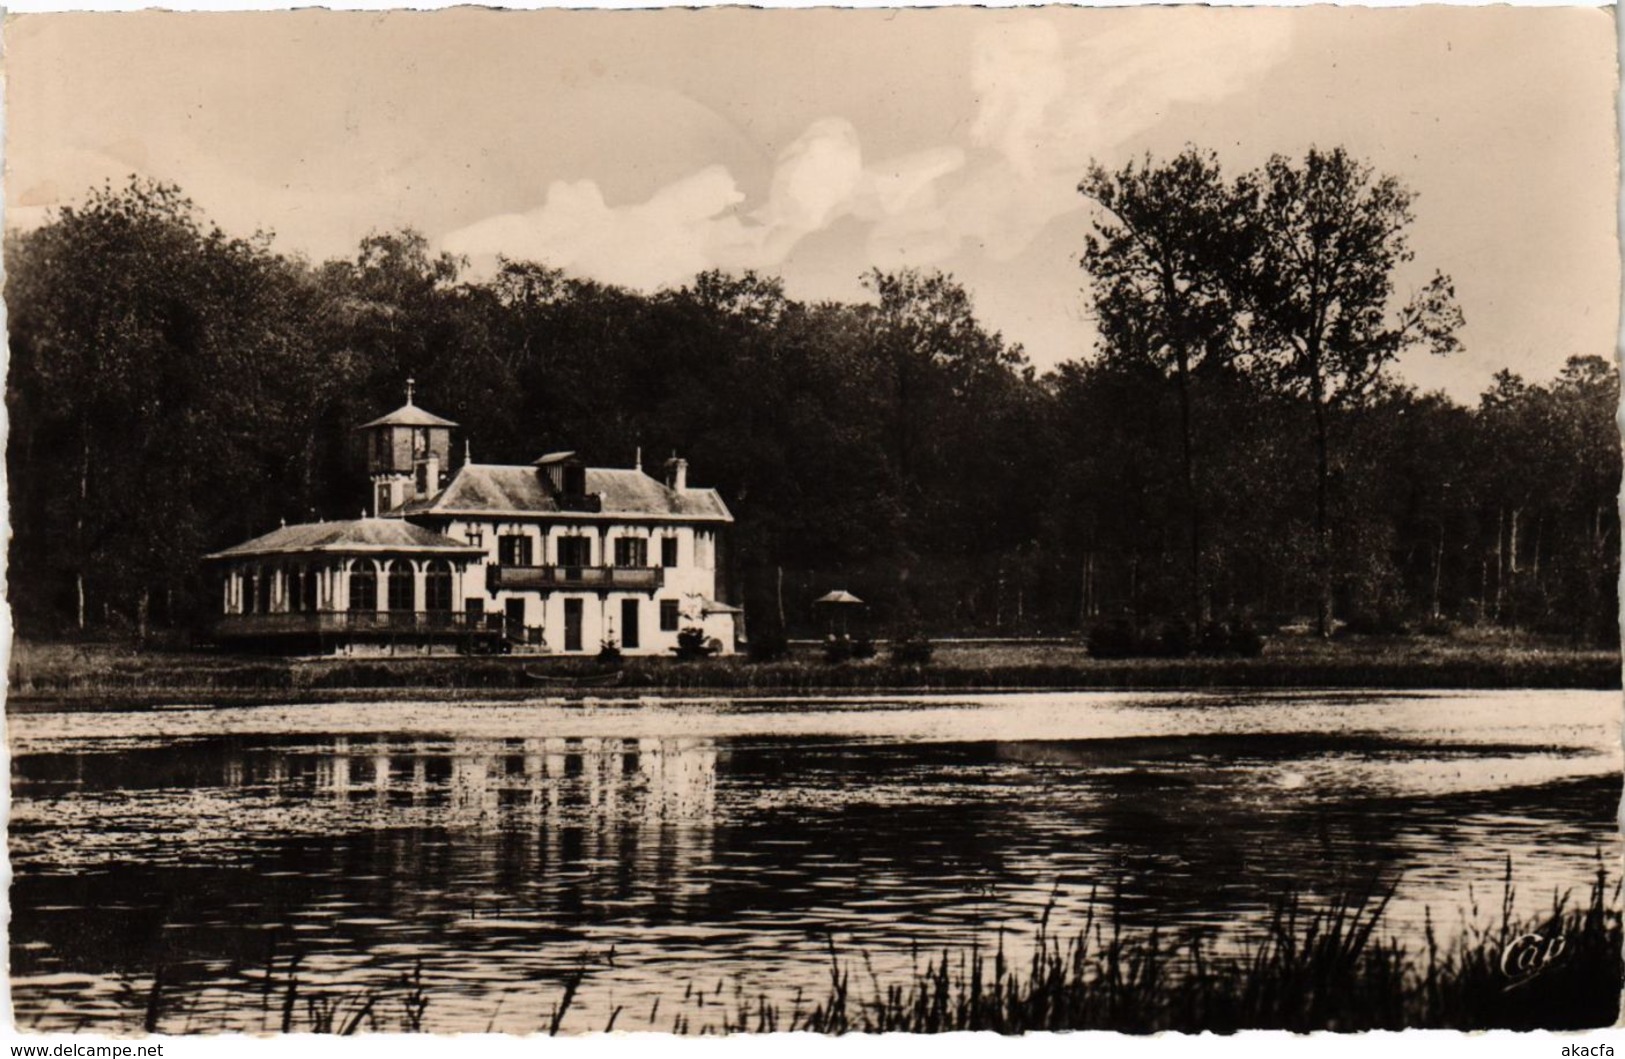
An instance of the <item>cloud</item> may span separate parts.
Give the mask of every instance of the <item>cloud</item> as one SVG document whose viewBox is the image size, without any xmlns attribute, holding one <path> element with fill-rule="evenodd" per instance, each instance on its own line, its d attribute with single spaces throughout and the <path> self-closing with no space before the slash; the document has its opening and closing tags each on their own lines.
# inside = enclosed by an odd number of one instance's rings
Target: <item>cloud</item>
<svg viewBox="0 0 1625 1059">
<path fill-rule="evenodd" d="M 862 153 L 856 128 L 843 118 L 825 118 L 815 122 L 781 154 L 773 176 L 768 203 L 755 217 L 774 238 L 763 242 L 794 240 L 822 229 L 845 212 L 863 175 Z"/>
<path fill-rule="evenodd" d="M 1214 103 L 1256 82 L 1263 71 L 1286 58 L 1289 43 L 1285 20 L 1252 20 L 1246 35 L 1170 27 L 1174 12 L 1151 11 L 1106 30 L 1064 42 L 1052 23 L 1041 19 L 988 28 L 976 40 L 971 77 L 981 103 L 969 134 L 979 156 L 943 198 L 944 240 L 972 240 L 998 261 L 1018 256 L 1048 224 L 1084 205 L 1073 188 L 1091 159 L 1110 160 L 1124 145 L 1157 126 L 1177 103 Z"/>
<path fill-rule="evenodd" d="M 494 216 L 448 234 L 441 243 L 447 251 L 480 260 L 497 256 L 541 261 L 599 280 L 647 289 L 683 282 L 711 267 L 768 269 L 777 266 L 799 241 L 845 215 L 864 174 L 857 132 L 850 122 L 828 117 L 815 122 L 779 156 L 765 204 L 743 217 L 737 210 L 746 200 L 733 175 L 723 166 L 711 166 L 673 181 L 642 203 L 610 206 L 595 180 L 552 183 L 541 206 L 525 213 Z"/>
<path fill-rule="evenodd" d="M 745 199 L 727 169 L 714 165 L 688 175 L 663 188 L 644 203 L 611 208 L 594 180 L 556 181 L 549 186 L 542 206 L 525 213 L 494 216 L 448 234 L 442 242 L 447 251 L 479 259 L 501 254 L 514 259 L 542 261 L 579 274 L 636 287 L 654 287 L 708 268 L 711 248 L 739 223 L 728 212 Z"/>
<path fill-rule="evenodd" d="M 977 37 L 971 80 L 982 105 L 970 131 L 975 144 L 994 148 L 1019 174 L 1034 175 L 1040 167 L 1050 124 L 1049 111 L 1066 94 L 1068 80 L 1063 47 L 1058 32 L 1049 21 L 1025 21 L 984 31 Z"/>
<path fill-rule="evenodd" d="M 1091 157 L 1109 161 L 1120 148 L 1165 120 L 1177 104 L 1216 102 L 1248 86 L 1287 52 L 1286 19 L 1250 20 L 1247 35 L 1171 26 L 1172 13 L 1157 11 L 1116 21 L 1112 27 L 1064 38 L 1050 18 L 1030 17 L 987 27 L 975 38 L 968 75 L 978 106 L 959 140 L 866 163 L 858 128 L 843 116 L 814 120 L 775 160 L 764 201 L 750 209 L 731 170 L 716 164 L 682 176 L 640 203 L 608 204 L 594 179 L 552 183 L 539 208 L 490 218 L 446 235 L 444 249 L 479 259 L 503 255 L 546 262 L 597 279 L 646 289 L 681 283 L 707 268 L 774 270 L 781 266 L 803 240 L 850 216 L 866 225 L 868 262 L 886 267 L 941 262 L 970 243 L 997 261 L 1016 257 L 1055 219 L 1084 206 L 1074 187 Z"/>
</svg>

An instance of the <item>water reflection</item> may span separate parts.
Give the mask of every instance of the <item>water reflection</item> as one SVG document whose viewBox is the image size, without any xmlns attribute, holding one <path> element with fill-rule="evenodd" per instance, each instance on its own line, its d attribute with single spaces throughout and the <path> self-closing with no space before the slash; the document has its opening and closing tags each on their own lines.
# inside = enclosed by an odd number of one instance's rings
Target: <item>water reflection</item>
<svg viewBox="0 0 1625 1059">
<path fill-rule="evenodd" d="M 528 1031 L 544 1025 L 568 975 L 591 968 L 576 1001 L 577 1029 L 598 1028 L 620 1007 L 619 1029 L 667 1028 L 688 983 L 725 981 L 788 1002 L 798 988 L 814 996 L 827 978 L 827 937 L 868 953 L 882 978 L 909 968 L 912 946 L 961 946 L 1006 924 L 1024 934 L 1047 904 L 1062 931 L 1108 906 L 1129 926 L 1210 927 L 1240 938 L 1288 888 L 1328 898 L 1377 880 L 1401 883 L 1391 917 L 1400 931 L 1460 914 L 1469 883 L 1492 906 L 1505 857 L 1516 861 L 1522 901 L 1545 903 L 1552 889 L 1585 885 L 1598 850 L 1616 858 L 1617 746 L 1592 738 L 1614 704 L 1602 696 L 1590 721 L 1576 711 L 1509 724 L 1501 704 L 1486 696 L 1483 722 L 1453 701 L 1444 724 L 1412 723 L 1402 736 L 1328 732 L 1317 701 L 1274 709 L 1276 731 L 1262 731 L 1255 703 L 1238 705 L 1244 730 L 1224 733 L 1011 740 L 958 737 L 934 741 L 775 734 L 796 718 L 763 717 L 751 733 L 720 736 L 661 734 L 581 734 L 547 714 L 500 737 L 482 716 L 471 734 L 432 733 L 427 718 L 403 731 L 138 737 L 123 730 L 40 743 L 14 758 L 12 971 L 19 1024 L 43 1027 L 137 1026 L 156 969 L 175 1000 L 163 1028 L 276 1028 L 264 970 L 299 956 L 306 981 L 351 989 L 393 981 L 421 960 L 432 1029 Z M 1155 701 L 1135 706 L 1152 732 L 1168 715 Z M 931 732 L 939 717 L 922 711 L 915 727 Z"/>
</svg>

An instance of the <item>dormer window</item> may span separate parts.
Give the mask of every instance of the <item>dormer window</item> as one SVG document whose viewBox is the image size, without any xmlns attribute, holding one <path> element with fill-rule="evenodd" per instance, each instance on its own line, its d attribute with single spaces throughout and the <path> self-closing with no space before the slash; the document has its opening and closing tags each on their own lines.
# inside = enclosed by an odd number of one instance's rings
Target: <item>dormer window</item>
<svg viewBox="0 0 1625 1059">
<path fill-rule="evenodd" d="M 586 495 L 586 480 L 585 467 L 579 464 L 566 464 L 562 469 L 562 492 L 568 496 L 576 497 Z"/>
</svg>

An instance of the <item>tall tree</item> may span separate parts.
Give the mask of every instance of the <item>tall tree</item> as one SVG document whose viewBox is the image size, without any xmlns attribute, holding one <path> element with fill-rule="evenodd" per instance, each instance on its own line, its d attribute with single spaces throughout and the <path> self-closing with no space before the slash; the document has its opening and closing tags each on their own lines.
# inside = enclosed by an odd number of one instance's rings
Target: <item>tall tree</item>
<svg viewBox="0 0 1625 1059">
<path fill-rule="evenodd" d="M 1155 163 L 1149 156 L 1112 174 L 1096 163 L 1077 189 L 1101 208 L 1080 263 L 1091 276 L 1091 299 L 1104 350 L 1113 359 L 1146 358 L 1173 377 L 1178 396 L 1182 487 L 1188 525 L 1190 620 L 1205 618 L 1210 606 L 1204 560 L 1204 516 L 1197 458 L 1198 430 L 1193 409 L 1193 375 L 1232 363 L 1241 348 L 1236 340 L 1238 310 L 1234 281 L 1250 255 L 1249 184 L 1226 185 L 1216 155 L 1190 147 L 1167 163 Z"/>
<path fill-rule="evenodd" d="M 251 471 L 259 447 L 279 434 L 267 412 L 298 383 L 276 376 L 288 350 L 300 342 L 295 323 L 283 312 L 290 287 L 287 265 L 267 252 L 264 239 L 234 239 L 205 223 L 177 187 L 135 181 L 124 189 L 104 188 L 13 244 L 7 288 L 13 356 L 7 398 L 15 430 L 8 458 L 21 508 L 11 570 L 48 599 L 64 581 L 71 585 L 73 625 L 83 632 L 96 615 L 121 615 L 145 632 L 155 593 L 163 605 L 196 581 L 196 557 L 235 508 L 263 503 L 267 475 Z M 268 477 L 280 485 L 282 467 Z M 42 504 L 28 502 L 41 489 Z"/>
<path fill-rule="evenodd" d="M 1408 243 L 1414 195 L 1393 176 L 1376 176 L 1370 167 L 1351 158 L 1341 147 L 1327 152 L 1311 148 L 1300 165 L 1277 154 L 1258 176 L 1259 196 L 1255 211 L 1258 239 L 1245 287 L 1256 351 L 1272 360 L 1277 383 L 1310 403 L 1315 471 L 1315 539 L 1318 629 L 1329 636 L 1333 618 L 1334 572 L 1329 490 L 1331 479 L 1329 424 L 1335 410 L 1363 400 L 1401 351 L 1421 345 L 1443 355 L 1461 348 L 1456 333 L 1463 321 L 1450 278 L 1439 272 L 1404 304 L 1394 307 L 1395 271 L 1414 257 Z"/>
</svg>

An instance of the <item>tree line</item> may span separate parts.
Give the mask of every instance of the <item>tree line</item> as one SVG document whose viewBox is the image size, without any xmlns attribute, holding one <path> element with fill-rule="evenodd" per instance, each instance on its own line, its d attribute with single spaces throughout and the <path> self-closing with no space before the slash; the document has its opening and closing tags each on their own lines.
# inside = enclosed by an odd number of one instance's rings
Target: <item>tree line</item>
<svg viewBox="0 0 1625 1059">
<path fill-rule="evenodd" d="M 215 610 L 217 593 L 198 557 L 288 522 L 357 516 L 369 496 L 353 427 L 394 406 L 412 375 L 424 405 L 459 422 L 478 462 L 522 462 L 567 447 L 604 466 L 686 455 L 697 483 L 718 487 L 735 514 L 723 579 L 759 637 L 822 631 L 810 601 L 834 587 L 863 596 L 875 632 L 1067 634 L 1115 621 L 1139 628 L 1223 618 L 1378 631 L 1457 623 L 1498 625 L 1617 643 L 1618 493 L 1617 374 L 1604 358 L 1576 354 L 1555 380 L 1534 383 L 1503 372 L 1474 408 L 1402 385 L 1390 367 L 1407 347 L 1454 353 L 1461 316 L 1445 276 L 1400 299 L 1395 274 L 1410 257 L 1411 193 L 1340 151 L 1316 152 L 1228 179 L 1213 155 L 1190 148 L 1177 157 L 1088 172 L 1078 190 L 1099 207 L 1080 283 L 1101 337 L 1097 348 L 1040 375 L 1017 346 L 979 321 L 967 292 L 947 274 L 909 269 L 868 272 L 864 302 L 798 302 L 771 276 L 706 272 L 682 287 L 643 294 L 515 260 L 480 278 L 411 230 L 369 235 L 351 258 L 314 263 L 214 227 L 176 187 L 139 181 L 97 189 L 34 231 L 7 237 L 10 595 L 17 629 L 38 636 L 195 630 Z"/>
</svg>

